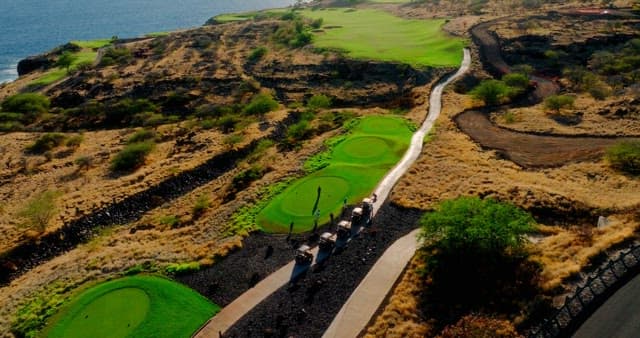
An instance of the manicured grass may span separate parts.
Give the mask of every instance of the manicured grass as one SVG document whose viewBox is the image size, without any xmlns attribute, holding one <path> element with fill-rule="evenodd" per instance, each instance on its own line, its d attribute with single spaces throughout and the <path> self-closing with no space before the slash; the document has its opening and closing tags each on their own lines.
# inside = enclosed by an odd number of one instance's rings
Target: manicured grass
<svg viewBox="0 0 640 338">
<path fill-rule="evenodd" d="M 84 49 L 81 51 L 73 54 L 76 58 L 70 67 L 70 70 L 74 70 L 78 64 L 85 62 L 93 62 L 97 56 L 97 52 L 92 50 L 94 48 L 99 48 L 107 44 L 101 45 L 101 43 L 108 40 L 96 40 L 94 41 L 74 41 L 73 43 L 80 45 Z M 45 86 L 61 80 L 67 76 L 67 70 L 63 68 L 55 68 L 48 71 L 38 78 L 30 83 L 30 85 L 41 86 Z M 100 46 L 98 47 L 91 47 L 93 46 Z"/>
<path fill-rule="evenodd" d="M 92 49 L 97 49 L 108 45 L 111 44 L 111 39 L 98 39 L 94 40 L 75 40 L 70 42 L 72 43 L 81 47 L 81 48 Z"/>
<path fill-rule="evenodd" d="M 427 20 L 408 20 L 397 17 L 383 11 L 368 9 L 340 9 L 335 8 L 322 10 L 304 10 L 300 12 L 305 16 L 314 19 L 323 18 L 323 25 L 320 32 L 314 33 L 314 40 L 313 44 L 317 47 L 344 50 L 352 57 L 405 63 L 415 66 L 458 66 L 462 59 L 463 40 L 449 35 L 441 29 L 445 19 Z"/>
<path fill-rule="evenodd" d="M 219 23 L 224 23 L 238 21 L 243 21 L 251 19 L 253 19 L 257 13 L 258 12 L 247 12 L 249 13 L 229 14 L 223 14 L 216 16 L 215 17 L 215 21 Z"/>
<path fill-rule="evenodd" d="M 189 337 L 214 314 L 219 311 L 219 307 L 211 303 L 193 290 L 164 278 L 149 276 L 137 276 L 118 279 L 100 284 L 83 292 L 76 297 L 53 318 L 50 325 L 43 332 L 46 337 L 80 338 L 85 337 L 99 338 L 150 337 Z"/>
<path fill-rule="evenodd" d="M 388 171 L 403 155 L 409 144 L 412 133 L 409 124 L 402 118 L 391 116 L 370 116 L 362 119 L 352 128 L 347 136 L 339 136 L 336 142 L 327 142 L 332 146 L 327 154 L 321 154 L 311 161 L 322 161 L 326 162 L 323 168 L 301 179 L 295 181 L 273 199 L 256 216 L 257 223 L 266 232 L 288 232 L 290 223 L 294 221 L 294 232 L 303 232 L 311 230 L 314 224 L 314 210 L 319 210 L 319 225 L 328 222 L 332 213 L 338 220 L 345 198 L 350 205 L 356 203 L 370 194 L 381 179 Z M 322 188 L 318 200 L 318 187 Z"/>
<path fill-rule="evenodd" d="M 62 79 L 67 76 L 67 69 L 56 68 L 48 71 L 38 78 L 30 83 L 30 85 L 40 86 L 44 86 L 58 81 Z"/>
</svg>

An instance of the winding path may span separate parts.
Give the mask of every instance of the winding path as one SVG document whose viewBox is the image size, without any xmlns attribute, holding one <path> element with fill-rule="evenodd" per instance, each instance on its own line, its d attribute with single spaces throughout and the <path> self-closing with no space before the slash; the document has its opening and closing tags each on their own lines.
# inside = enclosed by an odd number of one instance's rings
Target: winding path
<svg viewBox="0 0 640 338">
<path fill-rule="evenodd" d="M 355 298 L 359 298 L 361 302 L 368 303 L 367 308 L 360 308 L 354 311 L 342 309 L 324 336 L 337 337 L 337 334 L 331 334 L 334 326 L 340 330 L 344 326 L 351 327 L 354 333 L 348 335 L 344 332 L 340 332 L 340 337 L 355 337 L 368 322 L 412 256 L 417 246 L 416 239 L 417 230 L 395 242 L 376 263 L 365 279 L 347 302 L 347 304 Z M 266 298 L 290 281 L 295 274 L 296 264 L 292 261 L 264 279 L 228 305 L 206 323 L 193 337 L 199 338 L 216 337 L 225 332 L 237 321 Z M 433 126 L 441 111 L 441 96 L 445 86 L 468 70 L 471 58 L 469 50 L 465 49 L 462 65 L 456 73 L 437 85 L 433 90 L 430 99 L 430 107 L 428 115 L 421 128 L 414 133 L 409 147 L 402 159 L 385 177 L 379 184 L 374 191 L 378 198 L 374 205 L 374 216 L 389 195 L 393 187 L 418 157 L 421 152 L 424 138 Z M 375 283 L 380 292 L 375 295 L 381 300 L 374 305 L 370 297 L 374 297 L 357 290 L 372 288 L 369 284 L 362 287 L 362 283 Z M 358 322 L 345 322 L 339 318 L 349 319 L 350 314 L 361 311 Z M 375 279 L 380 278 L 380 271 L 386 276 L 378 281 Z M 318 256 L 317 246 L 313 251 L 314 256 Z M 393 275 L 390 270 L 399 270 Z"/>
<path fill-rule="evenodd" d="M 417 236 L 420 231 L 417 229 L 396 241 L 378 260 L 343 306 L 323 336 L 327 338 L 340 337 L 357 337 L 369 322 L 414 254 L 418 246 Z M 374 214 L 387 197 L 396 183 L 420 155 L 426 134 L 431 130 L 441 111 L 442 93 L 445 87 L 468 70 L 471 62 L 470 52 L 465 48 L 463 62 L 457 72 L 436 86 L 431 93 L 429 112 L 421 127 L 413 136 L 410 148 L 405 154 L 403 158 L 376 188 L 375 192 L 384 198 L 379 198 L 374 207 Z"/>
</svg>

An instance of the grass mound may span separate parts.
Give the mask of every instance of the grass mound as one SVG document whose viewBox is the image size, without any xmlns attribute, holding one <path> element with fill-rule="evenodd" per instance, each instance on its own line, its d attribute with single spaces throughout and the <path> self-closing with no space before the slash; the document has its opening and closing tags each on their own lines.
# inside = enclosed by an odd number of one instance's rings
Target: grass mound
<svg viewBox="0 0 640 338">
<path fill-rule="evenodd" d="M 409 144 L 412 133 L 407 121 L 397 117 L 385 116 L 372 116 L 361 119 L 346 136 L 339 136 L 336 141 L 329 141 L 330 148 L 328 152 L 317 156 L 324 162 L 323 168 L 301 179 L 295 181 L 265 206 L 256 216 L 257 224 L 266 232 L 288 232 L 290 223 L 294 222 L 294 232 L 310 231 L 314 225 L 315 213 L 319 213 L 319 225 L 328 222 L 331 214 L 339 219 L 345 198 L 349 204 L 358 202 L 364 197 L 370 194 L 380 180 L 403 155 Z"/>
<path fill-rule="evenodd" d="M 220 309 L 192 290 L 166 279 L 149 276 L 134 276 L 107 282 L 86 290 L 74 299 L 54 317 L 49 327 L 45 331 L 45 336 L 52 338 L 59 337 L 71 338 L 80 337 L 106 338 L 133 337 L 189 337 L 207 320 Z"/>
<path fill-rule="evenodd" d="M 456 66 L 460 64 L 463 54 L 463 41 L 444 32 L 441 28 L 445 23 L 445 19 L 427 20 L 410 20 L 399 18 L 381 10 L 365 9 L 357 9 L 332 8 L 323 10 L 304 10 L 300 12 L 305 16 L 314 19 L 323 19 L 323 28 L 314 34 L 314 43 L 315 47 L 345 50 L 352 57 L 405 63 L 415 66 Z"/>
</svg>

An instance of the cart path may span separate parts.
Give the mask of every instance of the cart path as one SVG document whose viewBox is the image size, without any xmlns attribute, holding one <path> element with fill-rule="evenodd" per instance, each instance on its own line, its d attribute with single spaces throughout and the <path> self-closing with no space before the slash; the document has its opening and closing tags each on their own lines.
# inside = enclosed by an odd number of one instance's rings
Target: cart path
<svg viewBox="0 0 640 338">
<path fill-rule="evenodd" d="M 192 336 L 196 338 L 217 337 L 228 330 L 232 325 L 262 301 L 290 281 L 295 267 L 295 261 L 290 262 L 264 279 L 225 307 L 205 324 L 202 328 Z M 441 97 L 444 87 L 456 78 L 468 70 L 470 63 L 470 53 L 468 49 L 464 49 L 464 58 L 461 66 L 457 72 L 439 84 L 433 89 L 430 99 L 429 114 L 420 129 L 414 133 L 410 146 L 401 160 L 384 178 L 374 191 L 378 198 L 374 205 L 374 215 L 388 196 L 392 188 L 418 157 L 422 149 L 424 137 L 431 129 L 441 110 Z M 381 269 L 378 265 L 388 264 L 390 252 L 405 248 L 406 254 L 392 265 L 399 267 L 400 273 L 415 251 L 415 234 L 411 234 L 399 240 L 397 244 L 394 244 L 376 264 L 373 268 L 377 271 Z M 397 275 L 393 280 L 381 282 L 380 287 L 386 292 L 381 292 L 382 300 L 397 278 Z M 358 330 L 356 335 L 368 321 L 379 305 L 379 302 L 371 311 Z M 311 251 L 316 257 L 318 252 L 317 246 Z M 366 297 L 361 301 L 368 302 Z"/>
<path fill-rule="evenodd" d="M 398 240 L 380 257 L 340 310 L 323 336 L 327 338 L 338 337 L 342 338 L 357 337 L 370 321 L 394 285 L 408 263 L 414 255 L 418 245 L 417 235 L 420 229 L 416 229 Z M 441 111 L 441 98 L 443 90 L 447 85 L 467 71 L 470 65 L 471 59 L 469 50 L 465 49 L 463 61 L 459 70 L 445 81 L 437 85 L 432 91 L 430 98 L 429 114 L 419 130 L 413 136 L 410 148 L 402 159 L 377 187 L 375 191 L 380 197 L 374 206 L 374 212 L 378 210 L 382 203 L 386 198 L 395 184 L 419 156 L 422 150 L 424 138 L 432 128 Z"/>
</svg>

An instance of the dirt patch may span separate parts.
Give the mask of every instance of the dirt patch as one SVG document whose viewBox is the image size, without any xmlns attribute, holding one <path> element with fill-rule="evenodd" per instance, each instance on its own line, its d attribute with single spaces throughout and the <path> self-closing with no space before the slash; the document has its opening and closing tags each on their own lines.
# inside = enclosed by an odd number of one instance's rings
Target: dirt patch
<svg viewBox="0 0 640 338">
<path fill-rule="evenodd" d="M 455 117 L 455 121 L 460 129 L 485 148 L 495 150 L 498 155 L 510 160 L 525 168 L 539 168 L 560 166 L 573 162 L 596 160 L 602 157 L 607 148 L 618 142 L 629 138 L 582 137 L 548 136 L 515 132 L 501 128 L 492 124 L 486 113 L 474 110 L 469 110 Z"/>
</svg>

